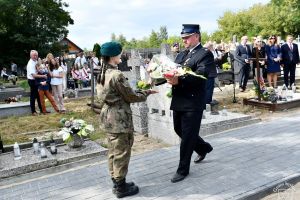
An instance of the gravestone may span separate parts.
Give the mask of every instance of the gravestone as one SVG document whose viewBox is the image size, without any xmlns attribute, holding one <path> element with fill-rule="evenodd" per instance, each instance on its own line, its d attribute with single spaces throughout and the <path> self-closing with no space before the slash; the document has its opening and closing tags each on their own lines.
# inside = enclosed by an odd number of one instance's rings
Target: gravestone
<svg viewBox="0 0 300 200">
<path fill-rule="evenodd" d="M 149 136 L 153 138 L 159 139 L 169 144 L 179 144 L 179 138 L 176 134 L 173 127 L 173 112 L 170 110 L 171 98 L 166 95 L 171 89 L 171 84 L 161 84 L 163 85 L 155 86 L 153 89 L 158 91 L 158 93 L 149 96 L 147 100 L 147 104 L 149 108 L 148 118 L 149 130 Z M 161 54 L 167 55 L 171 59 L 173 59 L 173 54 L 169 45 L 165 44 L 161 44 Z"/>
<path fill-rule="evenodd" d="M 132 114 L 133 118 L 134 130 L 139 133 L 146 134 L 148 133 L 148 116 L 147 114 L 149 110 L 146 102 L 141 102 L 139 103 L 135 103 L 131 104 Z M 128 61 L 128 66 L 132 68 L 132 71 L 130 72 L 125 73 L 123 72 L 127 78 L 133 89 L 136 89 L 136 82 L 141 79 L 140 71 L 140 67 L 144 65 L 144 63 L 143 59 L 139 57 L 138 51 L 132 50 L 130 59 Z"/>
</svg>

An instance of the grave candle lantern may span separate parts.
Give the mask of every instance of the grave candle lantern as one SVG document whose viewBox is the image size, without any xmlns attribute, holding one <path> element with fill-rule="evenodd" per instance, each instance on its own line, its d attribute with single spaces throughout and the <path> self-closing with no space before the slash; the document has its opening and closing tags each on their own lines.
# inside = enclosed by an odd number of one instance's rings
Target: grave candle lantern
<svg viewBox="0 0 300 200">
<path fill-rule="evenodd" d="M 56 144 L 53 138 L 52 138 L 50 142 L 50 150 L 51 154 L 57 154 L 57 151 Z"/>
<path fill-rule="evenodd" d="M 36 138 L 34 138 L 33 141 L 33 146 L 34 154 L 38 154 L 39 152 L 39 146 L 38 142 Z"/>
</svg>

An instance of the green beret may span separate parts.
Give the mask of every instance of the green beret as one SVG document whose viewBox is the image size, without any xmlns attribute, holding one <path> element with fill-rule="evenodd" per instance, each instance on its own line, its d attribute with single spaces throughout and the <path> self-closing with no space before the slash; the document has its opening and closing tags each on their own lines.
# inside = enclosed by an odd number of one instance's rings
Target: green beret
<svg viewBox="0 0 300 200">
<path fill-rule="evenodd" d="M 106 56 L 113 57 L 118 55 L 121 54 L 122 50 L 122 47 L 120 43 L 114 42 L 106 42 L 108 43 L 104 43 L 101 47 L 100 52 L 102 56 Z"/>
</svg>

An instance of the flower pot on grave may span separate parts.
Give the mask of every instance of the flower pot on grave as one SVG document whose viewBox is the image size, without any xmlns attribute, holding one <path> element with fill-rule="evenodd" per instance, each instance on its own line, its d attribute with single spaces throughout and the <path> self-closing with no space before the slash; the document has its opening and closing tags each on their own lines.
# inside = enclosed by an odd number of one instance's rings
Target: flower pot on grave
<svg viewBox="0 0 300 200">
<path fill-rule="evenodd" d="M 72 134 L 72 139 L 68 144 L 69 147 L 72 148 L 77 148 L 81 147 L 84 142 L 83 138 L 81 138 L 76 132 L 73 136 Z"/>
</svg>

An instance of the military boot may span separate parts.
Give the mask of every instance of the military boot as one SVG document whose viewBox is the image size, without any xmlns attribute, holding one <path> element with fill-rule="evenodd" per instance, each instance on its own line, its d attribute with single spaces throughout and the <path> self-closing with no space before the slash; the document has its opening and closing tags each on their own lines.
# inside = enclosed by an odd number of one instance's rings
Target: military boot
<svg viewBox="0 0 300 200">
<path fill-rule="evenodd" d="M 130 186 L 127 184 L 126 183 L 125 179 L 122 180 L 118 182 L 116 182 L 116 190 L 115 194 L 117 198 L 122 198 L 127 196 L 131 196 L 136 194 L 140 191 L 139 190 L 138 186 L 134 185 Z"/>
<path fill-rule="evenodd" d="M 116 194 L 116 190 L 117 186 L 116 181 L 113 177 L 112 179 L 113 185 L 113 189 L 112 190 L 113 194 Z M 125 178 L 125 183 L 128 187 L 136 185 L 135 184 L 134 182 L 129 182 L 127 183 Z"/>
</svg>

